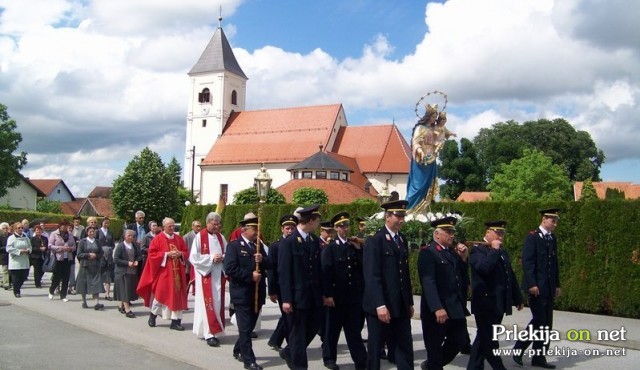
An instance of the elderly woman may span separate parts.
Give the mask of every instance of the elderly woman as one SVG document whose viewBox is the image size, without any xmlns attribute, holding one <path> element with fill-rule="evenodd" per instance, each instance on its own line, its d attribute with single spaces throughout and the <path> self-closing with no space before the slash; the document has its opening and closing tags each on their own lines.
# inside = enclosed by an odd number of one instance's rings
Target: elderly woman
<svg viewBox="0 0 640 370">
<path fill-rule="evenodd" d="M 114 272 L 113 253 L 115 245 L 115 239 L 112 233 L 109 229 L 110 221 L 108 217 L 104 217 L 101 221 L 101 227 L 96 230 L 96 238 L 98 245 L 103 249 L 102 270 L 102 280 L 106 294 L 105 299 L 111 302 L 110 290 L 111 292 L 111 284 L 114 279 Z"/>
<path fill-rule="evenodd" d="M 124 314 L 129 318 L 134 318 L 135 314 L 131 311 L 130 302 L 139 299 L 136 290 L 138 284 L 137 267 L 142 259 L 141 251 L 136 243 L 134 242 L 136 233 L 134 230 L 125 230 L 124 240 L 116 246 L 113 257 L 115 264 L 114 295 L 115 300 L 121 301 L 119 311 Z"/>
<path fill-rule="evenodd" d="M 96 231 L 94 227 L 90 226 L 86 230 L 87 236 L 78 243 L 77 257 L 79 261 L 79 270 L 76 282 L 76 286 L 77 292 L 81 294 L 83 302 L 82 305 L 83 308 L 89 308 L 86 299 L 87 294 L 91 294 L 95 301 L 94 310 L 102 310 L 105 306 L 99 302 L 99 294 L 104 292 L 101 273 L 101 261 L 103 257 L 103 249 L 99 247 L 95 237 Z"/>
<path fill-rule="evenodd" d="M 34 235 L 30 239 L 32 247 L 32 250 L 29 258 L 31 266 L 33 266 L 34 270 L 34 280 L 36 288 L 43 288 L 41 283 L 43 275 L 44 275 L 43 268 L 44 257 L 47 251 L 48 245 L 48 238 L 42 235 L 42 227 L 38 224 L 33 227 Z"/>
<path fill-rule="evenodd" d="M 63 302 L 68 302 L 67 297 L 70 273 L 70 265 L 73 258 L 73 252 L 76 250 L 75 239 L 68 231 L 69 222 L 65 219 L 61 219 L 58 225 L 58 229 L 52 232 L 49 239 L 49 249 L 53 252 L 56 259 L 56 263 L 53 271 L 52 284 L 49 290 L 49 299 L 52 300 L 54 296 L 54 293 L 60 284 L 62 285 L 60 291 L 60 297 Z"/>
<path fill-rule="evenodd" d="M 32 249 L 29 238 L 23 232 L 23 225 L 18 222 L 14 224 L 14 233 L 7 238 L 6 250 L 9 255 L 9 262 L 8 267 L 13 286 L 13 291 L 16 298 L 21 298 L 20 290 L 29 273 L 29 255 Z"/>
<path fill-rule="evenodd" d="M 6 290 L 11 289 L 10 279 L 9 275 L 8 266 L 8 255 L 6 251 L 6 246 L 7 240 L 9 236 L 9 231 L 10 225 L 6 222 L 2 222 L 0 225 L 1 232 L 0 237 L 0 274 L 2 278 L 2 287 Z"/>
</svg>

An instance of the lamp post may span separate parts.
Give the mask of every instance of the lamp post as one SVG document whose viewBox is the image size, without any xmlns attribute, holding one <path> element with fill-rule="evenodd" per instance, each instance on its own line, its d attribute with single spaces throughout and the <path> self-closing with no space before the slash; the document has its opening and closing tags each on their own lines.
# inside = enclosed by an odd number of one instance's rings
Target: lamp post
<svg viewBox="0 0 640 370">
<path fill-rule="evenodd" d="M 261 236 L 261 232 L 262 210 L 272 183 L 272 179 L 264 166 L 264 163 L 262 163 L 260 171 L 253 181 L 256 188 L 259 199 L 258 216 L 257 241 L 256 244 L 256 253 L 260 253 Z M 256 281 L 254 303 L 254 309 L 255 313 L 258 313 L 259 282 Z M 260 263 L 256 263 L 256 272 L 260 272 Z"/>
<path fill-rule="evenodd" d="M 381 204 L 386 203 L 391 198 L 391 194 L 389 192 L 388 187 L 388 183 L 385 183 L 385 184 L 382 188 L 380 193 L 378 195 L 379 200 Z"/>
</svg>

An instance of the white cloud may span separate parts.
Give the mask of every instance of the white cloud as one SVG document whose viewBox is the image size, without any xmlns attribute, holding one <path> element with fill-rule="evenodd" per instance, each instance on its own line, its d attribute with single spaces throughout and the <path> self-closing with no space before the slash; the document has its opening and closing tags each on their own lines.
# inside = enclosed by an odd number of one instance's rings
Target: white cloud
<svg viewBox="0 0 640 370">
<path fill-rule="evenodd" d="M 575 1 L 450 0 L 443 3 L 429 3 L 424 10 L 428 31 L 413 53 L 391 61 L 394 47 L 381 31 L 368 45 L 353 45 L 354 50 L 362 50 L 360 57 L 338 60 L 318 46 L 306 55 L 262 41 L 264 46 L 250 51 L 234 44 L 237 59 L 250 80 L 247 85 L 247 108 L 258 109 L 333 103 L 343 103 L 349 122 L 381 124 L 394 120 L 407 136 L 415 123 L 414 104 L 426 91 L 441 90 L 449 94 L 449 127 L 461 137 L 473 138 L 479 129 L 499 121 L 565 117 L 578 129 L 588 130 L 609 161 L 640 157 L 635 145 L 640 139 L 634 124 L 639 121 L 640 62 L 637 42 L 640 30 L 629 17 L 639 12 L 640 4 L 620 0 L 584 2 Z M 208 0 L 20 1 L 0 0 L 0 99 L 17 122 L 24 138 L 22 147 L 30 154 L 26 173 L 62 177 L 69 186 L 81 189 L 104 183 L 111 175 L 99 177 L 100 172 L 116 175 L 145 146 L 156 148 L 167 162 L 173 154 L 182 162 L 188 85 L 187 71 L 193 66 L 215 30 L 220 4 L 226 17 L 236 12 L 243 0 Z M 235 33 L 235 25 L 227 20 L 223 27 L 228 37 Z M 102 167 L 96 168 L 85 161 L 93 157 Z"/>
</svg>

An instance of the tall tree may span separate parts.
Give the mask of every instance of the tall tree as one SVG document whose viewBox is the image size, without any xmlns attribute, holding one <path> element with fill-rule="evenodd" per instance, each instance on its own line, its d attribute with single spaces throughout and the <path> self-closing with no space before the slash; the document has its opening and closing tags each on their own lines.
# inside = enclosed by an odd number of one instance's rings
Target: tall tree
<svg viewBox="0 0 640 370">
<path fill-rule="evenodd" d="M 182 182 L 181 180 L 182 174 L 182 170 L 181 166 L 175 157 L 172 157 L 171 161 L 168 163 L 167 168 L 167 172 L 169 176 L 176 185 L 177 186 L 182 186 Z"/>
<path fill-rule="evenodd" d="M 6 106 L 0 103 L 0 193 L 0 197 L 6 195 L 8 190 L 19 185 L 21 178 L 19 172 L 27 162 L 26 152 L 22 151 L 16 154 L 19 144 L 22 140 L 22 136 L 17 130 L 17 124 L 8 114 Z"/>
<path fill-rule="evenodd" d="M 135 156 L 128 164 L 123 173 L 114 180 L 111 195 L 112 204 L 117 215 L 126 220 L 133 220 L 135 211 L 140 210 L 146 212 L 146 219 L 161 222 L 164 217 L 176 218 L 178 214 L 178 196 L 177 185 L 174 178 L 169 174 L 159 155 L 151 150 L 146 146 L 140 154 Z"/>
<path fill-rule="evenodd" d="M 580 198 L 578 199 L 581 201 L 587 201 L 598 200 L 597 192 L 596 192 L 595 188 L 591 179 L 588 179 L 584 181 Z"/>
<path fill-rule="evenodd" d="M 484 171 L 478 160 L 477 152 L 473 143 L 466 138 L 462 138 L 460 142 L 460 150 L 456 141 L 452 140 L 446 141 L 440 154 L 441 163 L 439 171 L 439 177 L 446 182 L 440 189 L 441 198 L 455 199 L 464 191 L 480 191 L 485 189 L 486 185 L 484 178 Z"/>
<path fill-rule="evenodd" d="M 524 154 L 524 149 L 535 149 L 539 150 L 552 159 L 553 163 L 561 166 L 566 169 L 570 181 L 582 181 L 589 178 L 595 181 L 600 181 L 600 169 L 605 159 L 603 151 L 597 148 L 589 133 L 585 131 L 577 131 L 569 122 L 562 118 L 552 120 L 542 119 L 535 121 L 528 121 L 521 125 L 514 121 L 496 123 L 490 128 L 481 130 L 474 140 L 479 153 L 480 162 L 487 170 L 487 178 L 491 180 L 502 164 L 508 164 L 514 159 L 521 158 Z"/>
<path fill-rule="evenodd" d="M 571 196 L 571 184 L 567 176 L 566 170 L 562 167 L 553 163 L 551 159 L 538 150 L 525 149 L 523 158 L 513 160 L 510 164 L 503 164 L 487 187 L 491 192 L 491 199 L 498 201 L 548 201 L 569 200 Z"/>
</svg>

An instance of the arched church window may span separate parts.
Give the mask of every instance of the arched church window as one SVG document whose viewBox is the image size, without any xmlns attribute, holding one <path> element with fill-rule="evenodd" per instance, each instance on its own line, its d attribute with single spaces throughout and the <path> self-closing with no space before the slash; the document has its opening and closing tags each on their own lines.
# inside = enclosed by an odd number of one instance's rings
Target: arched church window
<svg viewBox="0 0 640 370">
<path fill-rule="evenodd" d="M 236 105 L 237 105 L 237 93 L 234 89 L 231 94 L 231 104 Z"/>
<path fill-rule="evenodd" d="M 204 88 L 201 93 L 199 93 L 198 99 L 199 103 L 210 103 L 211 100 L 210 95 L 210 91 L 208 88 Z"/>
</svg>

